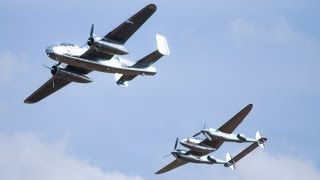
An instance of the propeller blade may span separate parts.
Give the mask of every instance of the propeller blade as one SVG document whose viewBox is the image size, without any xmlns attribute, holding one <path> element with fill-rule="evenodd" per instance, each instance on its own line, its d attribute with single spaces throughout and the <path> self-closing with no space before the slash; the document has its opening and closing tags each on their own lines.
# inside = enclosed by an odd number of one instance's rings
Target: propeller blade
<svg viewBox="0 0 320 180">
<path fill-rule="evenodd" d="M 209 136 L 211 135 L 209 135 L 205 132 L 203 132 L 203 133 L 207 139 L 209 139 L 211 142 L 212 140 L 213 139 Z"/>
<path fill-rule="evenodd" d="M 48 66 L 44 65 L 42 65 L 43 67 L 48 69 L 52 70 L 52 68 Z"/>
<path fill-rule="evenodd" d="M 53 90 L 55 86 L 55 85 L 54 81 L 55 79 L 53 75 Z"/>
<path fill-rule="evenodd" d="M 201 133 L 201 131 L 197 132 L 197 133 L 192 136 L 194 137 L 199 136 Z"/>
<path fill-rule="evenodd" d="M 173 154 L 168 154 L 162 157 L 165 158 Z"/>
<path fill-rule="evenodd" d="M 93 35 L 94 29 L 94 24 L 92 24 L 90 32 L 90 37 L 94 36 Z"/>
<path fill-rule="evenodd" d="M 175 147 L 174 145 L 174 150 L 176 150 L 178 143 L 178 138 L 176 138 Z"/>
</svg>

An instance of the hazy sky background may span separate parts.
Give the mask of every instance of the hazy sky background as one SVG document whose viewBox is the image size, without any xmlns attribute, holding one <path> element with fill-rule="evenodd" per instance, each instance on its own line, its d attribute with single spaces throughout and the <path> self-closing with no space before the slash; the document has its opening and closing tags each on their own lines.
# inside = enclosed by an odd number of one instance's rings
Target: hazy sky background
<svg viewBox="0 0 320 180">
<path fill-rule="evenodd" d="M 235 0 L 174 1 L 164 0 L 160 1 L 86 0 L 81 1 L 71 0 L 42 1 L 38 0 L 21 1 L 13 0 L 0 0 L 0 41 L 0 179 L 13 180 L 23 179 L 28 180 L 100 180 L 113 179 L 118 180 L 137 179 L 238 179 L 320 179 L 319 129 L 320 85 L 320 39 L 319 12 L 320 2 L 316 0 L 277 1 Z M 157 11 L 125 45 L 131 53 L 126 57 L 135 61 L 156 49 L 155 34 L 160 33 L 166 36 L 171 50 L 171 55 L 162 59 L 155 64 L 159 73 L 152 77 L 139 77 L 129 83 L 129 88 L 118 87 L 115 82 L 114 75 L 94 72 L 90 74 L 94 81 L 90 84 L 71 84 L 45 99 L 39 103 L 31 105 L 22 103 L 24 99 L 52 76 L 41 64 L 50 65 L 56 63 L 45 55 L 45 48 L 50 45 L 66 42 L 82 45 L 88 38 L 91 24 L 95 23 L 95 34 L 103 36 L 149 3 L 155 3 L 158 7 Z M 260 131 L 269 139 L 266 150 L 258 149 L 238 163 L 236 172 L 215 164 L 211 166 L 190 164 L 176 169 L 164 175 L 153 174 L 175 158 L 161 158 L 172 150 L 176 136 L 180 138 L 191 136 L 201 128 L 205 121 L 208 126 L 217 128 L 249 103 L 254 105 L 253 110 L 235 132 L 254 137 L 256 129 Z M 249 144 L 226 143 L 213 155 L 222 159 L 228 151 L 235 155 Z"/>
</svg>

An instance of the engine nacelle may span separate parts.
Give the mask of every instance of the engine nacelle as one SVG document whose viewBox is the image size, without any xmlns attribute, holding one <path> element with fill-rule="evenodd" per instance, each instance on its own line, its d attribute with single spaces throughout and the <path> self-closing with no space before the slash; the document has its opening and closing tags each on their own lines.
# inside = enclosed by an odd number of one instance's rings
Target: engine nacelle
<svg viewBox="0 0 320 180">
<path fill-rule="evenodd" d="M 215 163 L 217 162 L 216 158 L 212 156 L 208 155 L 210 156 L 207 156 L 207 158 L 210 162 Z"/>
<path fill-rule="evenodd" d="M 92 82 L 92 78 L 91 80 L 90 76 L 86 75 L 80 74 L 73 72 L 67 70 L 59 67 L 57 67 L 57 69 L 55 73 L 54 74 L 55 78 L 60 78 L 71 82 L 84 83 L 88 83 Z"/>
<path fill-rule="evenodd" d="M 93 37 L 91 41 L 91 45 L 94 45 L 95 49 L 96 47 L 99 52 L 102 52 L 114 55 L 124 55 L 129 54 L 129 53 L 125 46 L 120 44 L 115 43 L 108 41 L 103 40 L 98 37 Z"/>
<path fill-rule="evenodd" d="M 243 141 L 246 141 L 246 139 L 245 135 L 241 134 L 238 134 L 237 137 L 238 138 Z"/>
</svg>

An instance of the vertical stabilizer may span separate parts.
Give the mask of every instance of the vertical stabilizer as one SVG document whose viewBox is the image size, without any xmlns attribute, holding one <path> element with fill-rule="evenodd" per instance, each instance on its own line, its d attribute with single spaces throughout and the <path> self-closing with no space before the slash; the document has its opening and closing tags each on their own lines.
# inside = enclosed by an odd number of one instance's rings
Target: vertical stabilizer
<svg viewBox="0 0 320 180">
<path fill-rule="evenodd" d="M 235 166 L 233 161 L 232 158 L 231 154 L 229 153 L 226 154 L 227 167 L 229 167 L 233 170 L 235 170 Z"/>
<path fill-rule="evenodd" d="M 157 47 L 159 52 L 163 55 L 170 55 L 170 50 L 166 39 L 163 35 L 157 34 L 156 35 Z"/>
<path fill-rule="evenodd" d="M 256 134 L 256 140 L 258 144 L 261 148 L 265 148 L 265 146 L 266 138 L 263 137 L 259 131 L 257 131 Z"/>
</svg>

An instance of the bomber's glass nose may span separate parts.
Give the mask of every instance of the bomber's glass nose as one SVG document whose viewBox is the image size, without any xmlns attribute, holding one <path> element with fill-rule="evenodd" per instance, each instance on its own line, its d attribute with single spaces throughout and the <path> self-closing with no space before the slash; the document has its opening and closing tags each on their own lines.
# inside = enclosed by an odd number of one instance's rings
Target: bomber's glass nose
<svg viewBox="0 0 320 180">
<path fill-rule="evenodd" d="M 53 53 L 53 46 L 48 46 L 46 49 L 46 53 L 48 56 Z"/>
</svg>

